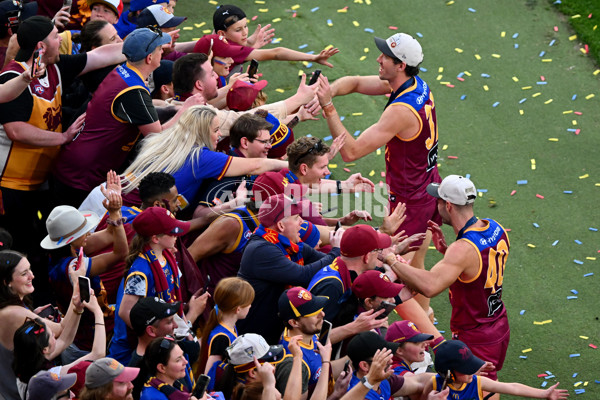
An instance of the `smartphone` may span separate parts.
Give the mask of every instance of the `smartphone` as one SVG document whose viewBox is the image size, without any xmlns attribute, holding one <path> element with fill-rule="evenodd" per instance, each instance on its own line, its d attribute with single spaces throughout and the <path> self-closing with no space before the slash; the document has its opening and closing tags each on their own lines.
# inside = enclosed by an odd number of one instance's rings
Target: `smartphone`
<svg viewBox="0 0 600 400">
<path fill-rule="evenodd" d="M 177 199 L 179 201 L 179 205 L 178 208 L 180 211 L 188 207 L 189 203 L 183 194 L 178 194 Z"/>
<path fill-rule="evenodd" d="M 41 310 L 38 314 L 39 317 L 45 319 L 49 319 L 49 316 L 51 320 L 56 322 L 58 315 L 58 310 L 50 304 L 48 304 L 48 306 Z"/>
<path fill-rule="evenodd" d="M 383 309 L 385 310 L 382 314 L 376 317 L 376 319 L 383 319 L 387 317 L 392 311 L 396 306 L 396 304 L 385 301 L 382 301 L 379 306 L 375 311 L 376 312 Z"/>
<path fill-rule="evenodd" d="M 83 302 L 89 302 L 90 298 L 91 289 L 90 285 L 90 281 L 88 277 L 81 276 L 79 277 L 78 277 L 80 296 L 80 300 Z"/>
<path fill-rule="evenodd" d="M 195 385 L 192 395 L 198 399 L 201 399 L 204 395 L 207 389 L 211 379 L 209 375 L 201 374 L 198 378 Z"/>
<path fill-rule="evenodd" d="M 75 270 L 77 271 L 82 266 L 83 262 L 84 255 L 83 252 L 83 247 L 80 247 L 78 255 L 77 262 L 75 266 Z"/>
<path fill-rule="evenodd" d="M 350 372 L 350 360 L 347 360 L 345 364 L 344 365 L 343 372 L 345 372 L 345 376 L 349 376 L 348 375 Z"/>
<path fill-rule="evenodd" d="M 248 71 L 249 78 L 253 78 L 257 71 L 259 63 L 257 60 L 253 59 L 252 59 L 250 63 L 250 65 Z"/>
<path fill-rule="evenodd" d="M 321 70 L 317 69 L 318 70 L 315 70 L 309 82 L 309 86 L 315 84 L 319 77 L 321 73 Z"/>
<path fill-rule="evenodd" d="M 449 370 L 447 370 L 447 373 L 444 380 L 440 391 L 443 391 L 447 386 L 449 378 L 451 375 L 451 371 Z"/>
<path fill-rule="evenodd" d="M 319 341 L 324 347 L 327 343 L 328 339 L 332 326 L 331 322 L 327 321 L 328 320 L 323 320 L 323 322 L 321 330 L 319 334 Z"/>
<path fill-rule="evenodd" d="M 32 77 L 36 77 L 35 76 L 38 70 L 41 66 L 41 58 L 40 49 L 36 49 L 33 56 L 32 73 Z"/>
<path fill-rule="evenodd" d="M 206 293 L 209 285 L 211 281 L 210 275 L 207 275 L 204 287 L 203 288 L 203 292 L 201 293 Z"/>
<path fill-rule="evenodd" d="M 69 9 L 69 11 L 72 5 L 72 0 L 63 0 L 63 8 L 66 7 L 70 8 Z"/>
<path fill-rule="evenodd" d="M 335 227 L 334 233 L 338 231 L 341 227 L 341 222 L 338 220 Z"/>
</svg>

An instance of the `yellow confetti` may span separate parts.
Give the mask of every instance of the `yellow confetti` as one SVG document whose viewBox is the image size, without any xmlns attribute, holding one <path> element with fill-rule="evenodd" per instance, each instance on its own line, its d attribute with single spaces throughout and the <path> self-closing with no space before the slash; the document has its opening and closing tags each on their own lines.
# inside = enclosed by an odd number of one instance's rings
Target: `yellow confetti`
<svg viewBox="0 0 600 400">
<path fill-rule="evenodd" d="M 347 167 L 356 166 L 356 163 L 347 163 L 345 166 Z"/>
<path fill-rule="evenodd" d="M 300 5 L 298 4 L 296 4 L 291 7 L 292 10 L 296 10 L 300 8 Z"/>
<path fill-rule="evenodd" d="M 264 8 L 263 9 L 259 9 L 257 10 L 262 13 L 266 13 L 270 10 L 268 8 Z"/>
<path fill-rule="evenodd" d="M 341 8 L 343 9 L 338 9 L 337 12 L 340 13 L 347 13 L 347 9 L 345 8 Z"/>
<path fill-rule="evenodd" d="M 595 261 L 596 259 L 596 257 L 586 257 L 587 260 L 590 260 Z"/>
<path fill-rule="evenodd" d="M 572 120 L 572 125 L 577 126 L 578 124 L 576 120 Z"/>
<path fill-rule="evenodd" d="M 515 76 L 513 76 L 512 79 L 514 82 L 518 82 L 520 80 Z"/>
<path fill-rule="evenodd" d="M 336 169 L 338 167 L 337 164 L 330 164 L 329 163 L 328 168 L 332 169 Z"/>
<path fill-rule="evenodd" d="M 532 89 L 532 86 L 525 86 L 520 89 L 524 90 L 528 90 Z"/>
<path fill-rule="evenodd" d="M 470 76 L 468 77 L 472 76 L 470 72 L 468 71 L 463 71 L 465 75 Z"/>
<path fill-rule="evenodd" d="M 369 51 L 369 48 L 365 48 L 362 50 L 366 53 L 370 52 Z"/>
<path fill-rule="evenodd" d="M 500 37 L 504 38 L 506 34 L 505 30 L 504 32 L 503 30 L 500 35 Z"/>
<path fill-rule="evenodd" d="M 298 76 L 302 76 L 304 73 L 304 71 L 303 70 L 299 70 L 298 72 Z"/>
<path fill-rule="evenodd" d="M 375 175 L 375 171 L 373 170 L 372 169 L 369 173 L 369 176 L 374 176 Z"/>
<path fill-rule="evenodd" d="M 193 30 L 194 28 L 190 26 L 187 26 L 183 27 L 183 30 Z"/>
<path fill-rule="evenodd" d="M 573 112 L 573 110 L 565 110 L 564 112 L 563 110 L 563 115 L 566 114 L 574 113 Z"/>
<path fill-rule="evenodd" d="M 522 350 L 522 354 L 523 353 L 531 352 L 532 350 L 532 348 L 530 348 Z"/>
<path fill-rule="evenodd" d="M 581 339 L 588 340 L 589 338 L 590 337 L 584 336 L 579 336 Z"/>
<path fill-rule="evenodd" d="M 550 320 L 547 320 L 541 322 L 544 324 L 552 323 L 552 322 L 551 318 Z"/>
<path fill-rule="evenodd" d="M 210 29 L 206 29 L 201 32 L 204 34 L 211 34 L 212 32 L 212 30 Z"/>
<path fill-rule="evenodd" d="M 444 67 L 439 67 L 438 69 L 438 73 L 442 73 L 444 71 Z"/>
<path fill-rule="evenodd" d="M 550 138 L 548 140 L 553 142 L 557 142 L 560 140 L 557 138 Z"/>
<path fill-rule="evenodd" d="M 536 248 L 536 246 L 532 244 L 527 244 L 528 247 L 532 248 Z"/>
<path fill-rule="evenodd" d="M 588 100 L 596 96 L 594 94 L 590 94 L 586 96 L 585 99 Z"/>
<path fill-rule="evenodd" d="M 455 48 L 454 50 L 458 53 L 463 53 L 463 50 L 459 48 Z"/>
<path fill-rule="evenodd" d="M 577 35 L 573 35 L 569 37 L 569 40 L 572 41 L 576 39 L 577 39 Z"/>
<path fill-rule="evenodd" d="M 196 23 L 194 24 L 196 28 L 200 28 L 206 24 L 206 22 L 202 22 L 200 23 Z"/>
<path fill-rule="evenodd" d="M 192 38 L 192 41 L 196 41 L 200 39 L 201 38 L 195 37 L 197 38 Z"/>
<path fill-rule="evenodd" d="M 550 99 L 546 101 L 545 100 L 544 104 L 548 104 L 552 103 L 553 99 Z"/>
<path fill-rule="evenodd" d="M 258 4 L 264 4 L 267 3 L 263 0 L 255 0 L 255 3 Z"/>
<path fill-rule="evenodd" d="M 595 186 L 600 187 L 600 183 L 596 183 Z"/>
<path fill-rule="evenodd" d="M 599 74 L 600 74 L 600 69 L 598 69 L 594 71 L 593 74 L 595 76 Z"/>
<path fill-rule="evenodd" d="M 579 179 L 585 179 L 589 177 L 589 174 L 585 174 L 581 176 L 579 176 Z"/>
<path fill-rule="evenodd" d="M 585 381 L 584 384 L 584 386 L 587 386 L 588 385 L 588 381 Z M 394 311 L 395 311 L 395 310 L 394 309 Z"/>
<path fill-rule="evenodd" d="M 587 54 L 587 51 L 583 48 L 578 49 L 580 50 L 580 52 L 584 53 L 582 54 Z"/>
<path fill-rule="evenodd" d="M 524 111 L 521 109 L 520 108 L 519 113 L 520 115 L 524 115 Z"/>
<path fill-rule="evenodd" d="M 209 4 L 216 5 L 218 4 L 218 2 L 213 0 L 209 0 Z"/>
<path fill-rule="evenodd" d="M 581 381 L 576 383 L 572 386 L 577 387 L 579 386 L 583 383 Z"/>
<path fill-rule="evenodd" d="M 275 91 L 277 91 L 279 93 L 284 93 L 285 91 L 285 90 L 280 88 L 276 88 Z"/>
<path fill-rule="evenodd" d="M 492 54 L 491 56 L 494 58 L 501 58 L 501 55 L 499 54 Z"/>
<path fill-rule="evenodd" d="M 443 78 L 443 74 L 442 76 L 441 74 L 437 76 L 436 79 L 437 80 L 439 81 L 440 80 Z"/>
<path fill-rule="evenodd" d="M 552 59 L 542 59 L 542 62 L 552 62 Z"/>
<path fill-rule="evenodd" d="M 535 165 L 536 164 L 536 160 L 534 159 L 532 159 L 530 160 L 531 164 Z"/>
<path fill-rule="evenodd" d="M 474 56 L 477 60 L 481 60 L 481 56 L 479 54 L 475 54 Z"/>
<path fill-rule="evenodd" d="M 361 26 L 360 25 L 358 21 L 354 21 L 352 22 L 355 27 Z"/>
<path fill-rule="evenodd" d="M 42 220 L 42 215 L 40 211 L 38 211 L 37 214 L 39 220 Z"/>
<path fill-rule="evenodd" d="M 378 148 L 376 151 L 376 155 L 381 155 L 381 149 Z"/>
<path fill-rule="evenodd" d="M 330 44 L 326 46 L 325 49 L 326 50 L 330 49 L 334 47 L 332 44 Z"/>
<path fill-rule="evenodd" d="M 309 62 L 305 61 L 303 61 L 302 64 L 306 67 L 308 67 Z"/>
<path fill-rule="evenodd" d="M 368 57 L 364 55 L 359 58 L 360 61 L 363 61 Z"/>
<path fill-rule="evenodd" d="M 448 146 L 447 144 L 446 144 L 442 146 L 442 150 L 447 150 Z"/>
<path fill-rule="evenodd" d="M 331 27 L 332 25 L 333 27 L 333 23 L 331 22 L 329 22 L 330 20 L 327 22 L 327 25 Z"/>
<path fill-rule="evenodd" d="M 280 22 L 281 20 L 281 18 L 275 18 L 271 21 L 274 23 Z"/>
<path fill-rule="evenodd" d="M 537 97 L 541 95 L 541 92 L 536 92 L 538 93 L 534 93 L 532 96 L 533 98 Z"/>
<path fill-rule="evenodd" d="M 489 91 L 489 87 L 486 85 L 484 85 L 483 88 L 485 91 Z"/>
<path fill-rule="evenodd" d="M 371 5 L 371 0 L 365 0 L 365 2 L 367 5 Z"/>
<path fill-rule="evenodd" d="M 448 85 L 452 83 L 451 82 L 445 81 L 441 81 L 440 84 L 444 85 Z"/>
<path fill-rule="evenodd" d="M 576 14 L 571 17 L 573 19 L 579 18 L 582 16 L 580 14 Z"/>
<path fill-rule="evenodd" d="M 452 0 L 448 2 L 447 1 L 446 5 L 453 5 L 454 3 L 454 1 Z"/>
<path fill-rule="evenodd" d="M 364 114 L 361 112 L 356 112 L 351 114 L 353 115 L 351 116 L 361 116 Z"/>
<path fill-rule="evenodd" d="M 483 196 L 483 192 L 478 192 L 479 197 L 482 197 Z"/>
</svg>

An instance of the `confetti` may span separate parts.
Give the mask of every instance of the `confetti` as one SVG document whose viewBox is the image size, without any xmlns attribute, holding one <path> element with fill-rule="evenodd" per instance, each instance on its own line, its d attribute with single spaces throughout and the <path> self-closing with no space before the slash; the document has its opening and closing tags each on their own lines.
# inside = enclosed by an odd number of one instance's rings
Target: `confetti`
<svg viewBox="0 0 600 400">
<path fill-rule="evenodd" d="M 555 240 L 552 244 L 552 246 L 556 246 L 559 242 L 559 240 Z"/>
<path fill-rule="evenodd" d="M 522 350 L 522 354 L 523 353 L 531 352 L 532 350 L 532 348 L 530 348 Z"/>
</svg>

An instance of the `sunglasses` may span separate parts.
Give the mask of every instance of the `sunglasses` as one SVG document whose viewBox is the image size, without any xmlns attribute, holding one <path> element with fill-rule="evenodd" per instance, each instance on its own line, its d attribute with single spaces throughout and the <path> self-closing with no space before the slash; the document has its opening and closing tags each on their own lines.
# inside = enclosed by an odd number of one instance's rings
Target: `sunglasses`
<svg viewBox="0 0 600 400">
<path fill-rule="evenodd" d="M 296 164 L 300 166 L 300 160 L 312 153 L 315 152 L 317 153 L 323 150 L 323 144 L 321 140 L 319 139 L 314 145 L 305 152 L 300 155 L 296 160 Z"/>
<path fill-rule="evenodd" d="M 145 50 L 147 52 L 148 52 L 153 43 L 159 38 L 162 38 L 163 34 L 163 33 L 158 26 L 154 25 L 150 25 L 146 27 L 152 31 L 152 32 L 156 34 L 156 35 L 150 42 L 147 46 Z"/>
</svg>

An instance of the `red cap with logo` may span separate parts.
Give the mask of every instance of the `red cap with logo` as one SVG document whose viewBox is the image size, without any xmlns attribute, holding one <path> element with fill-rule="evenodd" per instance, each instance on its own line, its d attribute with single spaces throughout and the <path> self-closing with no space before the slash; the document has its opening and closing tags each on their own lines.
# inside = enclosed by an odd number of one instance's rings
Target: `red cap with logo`
<svg viewBox="0 0 600 400">
<path fill-rule="evenodd" d="M 397 296 L 405 285 L 392 282 L 388 276 L 384 273 L 376 270 L 370 270 L 359 275 L 355 280 L 352 286 L 352 292 L 360 299 L 364 299 L 376 296 L 384 298 L 388 298 Z"/>
<path fill-rule="evenodd" d="M 175 236 L 181 236 L 187 233 L 190 228 L 190 222 L 181 221 L 177 220 L 171 212 L 166 209 L 159 207 L 149 207 L 135 217 L 132 224 L 135 231 L 140 235 L 146 237 L 163 234 Z"/>
<path fill-rule="evenodd" d="M 360 225 L 356 225 L 344 231 L 340 246 L 341 254 L 346 257 L 357 257 L 368 254 L 370 252 L 376 249 L 384 249 L 391 246 L 391 238 L 389 235 L 380 233 L 370 226 L 362 224 Z"/>
</svg>

